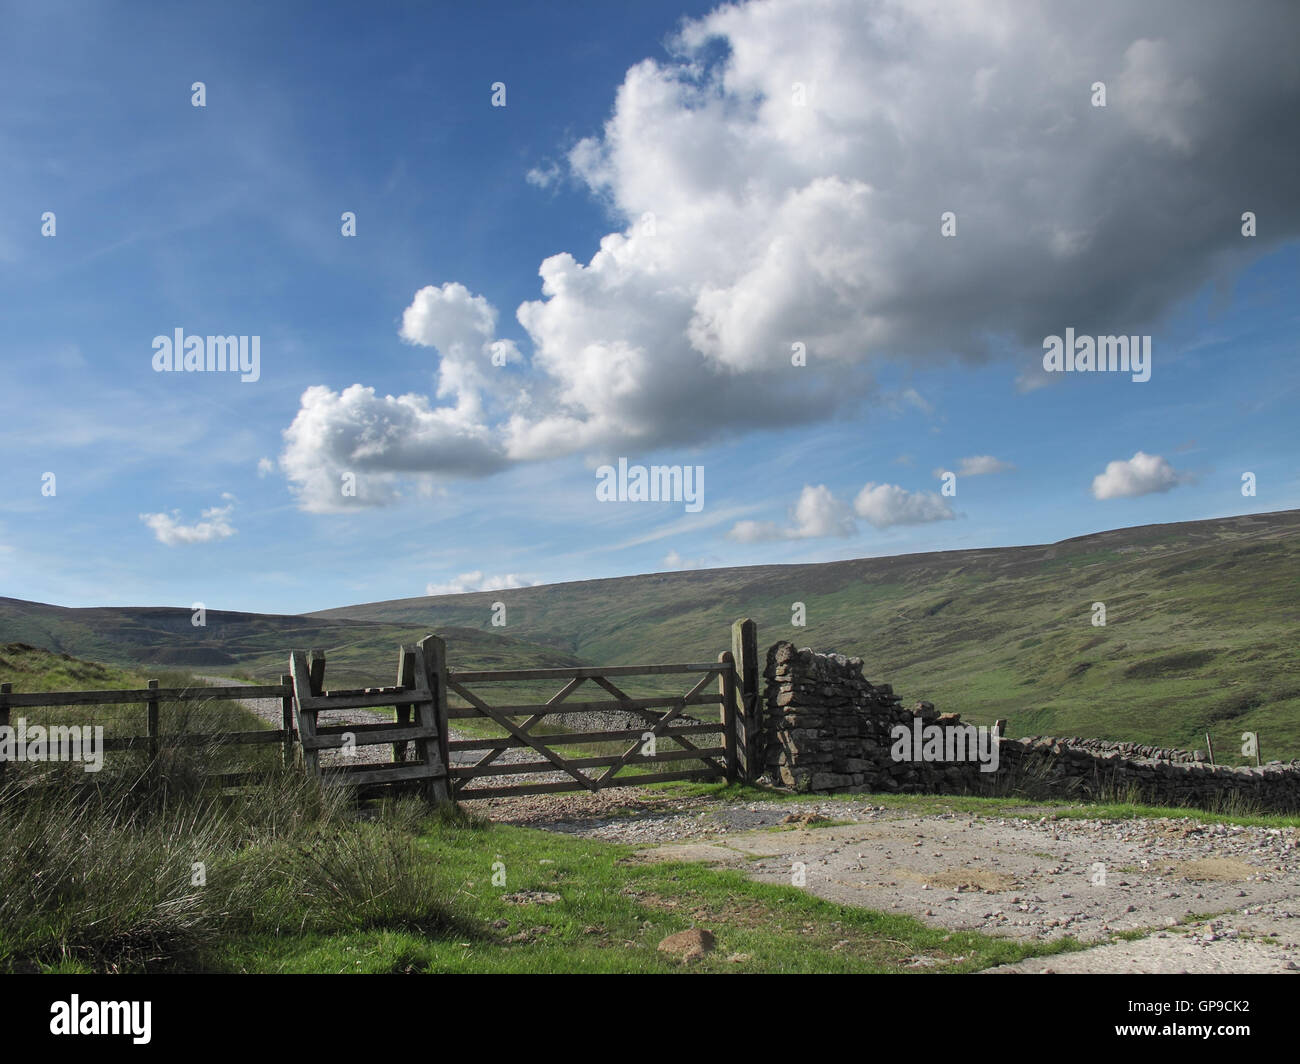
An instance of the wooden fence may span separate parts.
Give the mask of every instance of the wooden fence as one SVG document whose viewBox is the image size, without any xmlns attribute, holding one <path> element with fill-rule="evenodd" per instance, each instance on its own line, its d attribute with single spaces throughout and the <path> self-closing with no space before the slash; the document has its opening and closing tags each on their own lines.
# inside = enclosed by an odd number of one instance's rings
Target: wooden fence
<svg viewBox="0 0 1300 1064">
<path fill-rule="evenodd" d="M 401 647 L 395 686 L 342 691 L 324 688 L 325 653 L 294 651 L 279 685 L 161 688 L 155 679 L 140 690 L 15 693 L 10 683 L 0 684 L 0 726 L 9 725 L 11 710 L 22 708 L 142 704 L 146 707 L 144 735 L 105 737 L 103 751 L 144 749 L 155 759 L 163 743 L 172 746 L 280 744 L 285 765 L 298 761 L 327 780 L 359 787 L 412 782 L 430 799 L 468 799 L 600 789 L 672 780 L 719 778 L 751 780 L 759 775 L 758 666 L 755 622 L 745 619 L 732 626 L 732 650 L 721 652 L 716 662 L 518 670 L 448 670 L 444 640 L 432 635 L 414 647 Z M 279 698 L 282 726 L 260 731 L 177 734 L 161 732 L 162 703 Z M 561 685 L 545 702 L 491 704 L 483 687 L 504 684 Z M 548 727 L 546 717 L 611 714 L 637 719 L 637 726 L 557 732 Z M 682 694 L 632 697 L 619 686 L 629 678 L 682 676 L 691 686 Z M 320 765 L 321 751 L 391 744 L 393 761 Z M 391 710 L 396 719 L 371 723 L 320 724 L 318 714 L 339 710 Z M 451 738 L 452 722 L 460 720 L 495 729 L 500 734 Z M 683 711 L 694 706 L 718 707 L 718 722 L 694 720 Z M 582 756 L 579 747 L 618 744 L 618 752 Z M 247 783 L 256 773 L 221 773 L 220 784 Z M 598 700 L 569 700 L 584 685 L 602 692 Z M 494 786 L 491 780 L 552 774 L 561 778 L 502 782 Z M 512 751 L 532 751 L 534 760 L 517 761 Z M 450 705 L 453 694 L 465 704 Z M 0 756 L 0 781 L 6 765 Z M 413 743 L 416 757 L 406 757 Z"/>
<path fill-rule="evenodd" d="M 13 709 L 141 704 L 145 706 L 145 734 L 130 736 L 105 736 L 100 748 L 104 751 L 147 750 L 151 759 L 156 759 L 164 742 L 170 746 L 193 747 L 216 745 L 281 745 L 283 761 L 288 765 L 294 763 L 296 734 L 293 717 L 293 687 L 287 674 L 279 685 L 245 685 L 221 687 L 160 688 L 158 680 L 149 680 L 146 689 L 15 693 L 12 683 L 0 683 L 0 728 L 9 726 Z M 161 703 L 206 703 L 216 699 L 236 701 L 253 698 L 280 698 L 282 711 L 281 728 L 252 731 L 165 734 L 161 730 Z M 244 782 L 256 773 L 222 773 L 219 781 L 230 784 Z M 0 782 L 4 778 L 6 761 L 0 756 Z M 60 743 L 52 752 L 55 760 L 62 752 Z"/>
</svg>

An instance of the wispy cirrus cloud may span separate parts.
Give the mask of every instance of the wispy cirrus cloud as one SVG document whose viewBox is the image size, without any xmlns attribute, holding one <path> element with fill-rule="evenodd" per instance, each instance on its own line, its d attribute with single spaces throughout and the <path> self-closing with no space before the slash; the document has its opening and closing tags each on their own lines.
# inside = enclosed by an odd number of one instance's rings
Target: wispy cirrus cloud
<svg viewBox="0 0 1300 1064">
<path fill-rule="evenodd" d="M 511 574 L 485 576 L 483 572 L 478 570 L 460 574 L 448 581 L 441 583 L 431 582 L 426 585 L 425 592 L 426 596 L 441 596 L 484 591 L 507 590 L 533 586 L 541 582 L 510 573 Z"/>
<path fill-rule="evenodd" d="M 1016 468 L 1013 464 L 1001 460 L 991 455 L 978 455 L 961 458 L 958 469 L 954 471 L 960 476 L 966 477 L 993 474 L 1010 471 Z M 948 470 L 943 467 L 938 467 L 932 471 L 935 478 L 942 478 Z"/>
</svg>

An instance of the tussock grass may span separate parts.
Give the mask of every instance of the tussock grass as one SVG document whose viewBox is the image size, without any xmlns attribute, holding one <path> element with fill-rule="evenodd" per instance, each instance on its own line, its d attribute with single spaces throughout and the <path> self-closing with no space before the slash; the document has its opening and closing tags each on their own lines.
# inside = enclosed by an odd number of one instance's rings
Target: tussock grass
<svg viewBox="0 0 1300 1064">
<path fill-rule="evenodd" d="M 103 772 L 90 775 L 71 765 L 51 766 L 5 783 L 0 797 L 0 971 L 71 970 L 118 971 L 200 967 L 204 956 L 235 934 L 311 930 L 323 932 L 391 928 L 431 935 L 464 931 L 453 912 L 430 888 L 428 863 L 415 860 L 414 841 L 427 812 L 404 805 L 367 821 L 357 817 L 345 791 L 325 788 L 295 769 L 273 770 L 264 783 L 236 794 L 214 791 L 202 780 L 220 747 L 162 751 L 156 761 L 108 761 Z"/>
</svg>

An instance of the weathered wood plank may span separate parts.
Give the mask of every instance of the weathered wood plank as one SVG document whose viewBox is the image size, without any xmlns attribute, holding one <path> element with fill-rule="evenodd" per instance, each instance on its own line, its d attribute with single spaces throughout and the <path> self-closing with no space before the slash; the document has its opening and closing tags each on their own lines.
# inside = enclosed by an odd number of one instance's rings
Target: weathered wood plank
<svg viewBox="0 0 1300 1064">
<path fill-rule="evenodd" d="M 399 649 L 399 657 L 397 671 L 397 686 L 402 689 L 414 689 L 414 653 L 408 646 L 403 645 Z M 394 709 L 396 722 L 401 725 L 409 725 L 411 718 L 411 706 L 397 705 Z M 393 757 L 395 762 L 404 762 L 407 758 L 409 744 L 405 742 L 395 742 L 393 746 Z"/>
<path fill-rule="evenodd" d="M 312 696 L 321 696 L 324 692 L 324 673 L 326 665 L 326 657 L 324 649 L 313 649 L 310 656 L 309 675 L 310 689 Z"/>
<path fill-rule="evenodd" d="M 523 680 L 549 680 L 567 677 L 581 677 L 654 675 L 700 672 L 715 674 L 721 670 L 717 663 L 691 663 L 687 664 L 662 664 L 633 666 L 581 667 L 555 668 L 524 670 L 473 670 L 448 672 L 448 680 L 460 683 Z"/>
<path fill-rule="evenodd" d="M 455 795 L 458 801 L 486 798 L 570 792 L 586 789 L 574 782 L 563 781 L 552 783 L 525 784 L 486 788 L 458 788 Z M 610 788 L 644 785 L 661 782 L 694 780 L 719 779 L 719 773 L 713 770 L 683 770 L 683 771 L 620 777 L 604 786 Z"/>
<path fill-rule="evenodd" d="M 233 700 L 283 697 L 292 693 L 292 689 L 277 685 L 246 685 L 235 687 L 201 687 L 24 693 L 11 695 L 10 706 L 27 708 L 84 705 L 110 705 L 148 703 L 152 700 L 184 702 L 214 700 Z"/>
<path fill-rule="evenodd" d="M 382 709 L 400 705 L 414 705 L 427 696 L 416 692 L 404 692 L 399 694 L 379 694 L 347 696 L 337 696 L 328 694 L 317 697 L 309 696 L 310 707 L 317 711 L 363 709 Z"/>
<path fill-rule="evenodd" d="M 417 704 L 415 711 L 421 724 L 436 729 L 436 737 L 416 741 L 417 753 L 425 763 L 437 767 L 437 775 L 427 786 L 425 796 L 430 801 L 449 801 L 451 796 L 450 785 L 445 778 L 450 759 L 447 752 L 448 724 L 445 709 L 447 702 L 447 673 L 445 640 L 435 635 L 429 635 L 417 645 L 414 652 L 415 689 L 427 699 Z"/>
<path fill-rule="evenodd" d="M 292 688 L 292 677 L 288 674 L 281 674 L 281 686 L 287 690 L 281 697 L 282 732 L 284 736 L 284 742 L 282 756 L 282 762 L 287 767 L 292 766 L 295 762 L 293 707 Z"/>
<path fill-rule="evenodd" d="M 551 697 L 545 705 L 549 708 L 562 703 L 569 695 L 587 680 L 582 677 L 576 677 L 569 680 L 561 690 Z M 486 766 L 494 761 L 509 748 L 509 743 L 494 747 L 478 762 L 478 766 Z M 543 720 L 545 715 L 541 713 L 535 713 L 519 727 L 522 732 L 529 732 L 538 723 Z"/>
<path fill-rule="evenodd" d="M 279 729 L 250 732 L 215 733 L 163 733 L 156 739 L 161 747 L 185 747 L 261 745 L 271 745 L 283 742 L 283 732 Z M 100 748 L 106 751 L 149 750 L 155 738 L 147 735 L 132 736 L 105 736 Z M 47 748 L 53 756 L 60 756 L 65 748 L 70 752 L 75 751 L 80 744 L 60 741 L 49 741 Z"/>
<path fill-rule="evenodd" d="M 557 767 L 594 792 L 597 784 L 580 772 L 569 767 L 567 760 L 520 729 L 493 707 L 489 706 L 457 681 L 449 679 L 448 686 L 487 716 L 493 719 L 497 724 L 516 738 L 525 742 Z"/>
<path fill-rule="evenodd" d="M 524 775 L 555 771 L 554 766 L 548 762 L 500 763 L 487 766 L 453 766 L 450 770 L 451 777 L 463 779 L 516 774 Z M 689 760 L 701 760 L 725 755 L 725 748 L 720 746 L 696 751 L 665 751 L 652 756 L 640 755 L 623 764 L 650 764 Z M 590 768 L 607 767 L 620 764 L 621 755 L 606 755 L 592 758 L 571 759 L 569 763 L 576 768 Z"/>
<path fill-rule="evenodd" d="M 383 696 L 402 693 L 404 689 L 400 686 L 380 686 L 352 689 L 331 689 L 324 695 L 332 699 L 340 697 L 353 696 Z"/>
<path fill-rule="evenodd" d="M 311 695 L 310 676 L 306 655 L 301 651 L 292 651 L 290 657 L 290 673 L 293 678 L 296 710 L 297 728 L 303 752 L 303 760 L 305 768 L 314 775 L 319 776 L 319 751 L 307 748 L 307 742 L 316 738 L 316 704 L 319 700 Z"/>
<path fill-rule="evenodd" d="M 346 736 L 353 735 L 353 745 L 360 746 L 380 745 L 436 737 L 438 729 L 419 725 L 403 727 L 388 723 L 375 726 L 332 726 L 328 728 L 318 727 L 316 736 L 311 739 L 303 738 L 302 743 L 304 750 L 337 749 L 347 745 Z"/>
<path fill-rule="evenodd" d="M 10 722 L 10 712 L 9 707 L 12 696 L 12 682 L 0 683 L 0 726 L 8 726 Z M 0 757 L 0 784 L 4 781 L 7 759 Z"/>
<path fill-rule="evenodd" d="M 435 774 L 433 767 L 420 763 L 395 763 L 390 765 L 372 765 L 341 767 L 330 766 L 322 770 L 322 777 L 327 783 L 344 784 L 351 786 L 360 786 L 366 784 L 433 778 Z"/>
<path fill-rule="evenodd" d="M 549 733 L 539 736 L 547 742 L 558 746 L 619 741 L 639 738 L 644 734 L 645 728 L 622 730 L 566 733 Z M 495 748 L 498 744 L 516 748 L 529 745 L 510 737 L 492 739 L 452 740 L 449 745 L 452 751 L 471 751 Z M 664 734 L 664 738 L 672 738 L 679 735 L 723 734 L 723 724 L 707 724 L 672 726 Z"/>
<path fill-rule="evenodd" d="M 614 710 L 626 710 L 633 711 L 658 707 L 670 707 L 681 703 L 685 697 L 685 705 L 721 705 L 722 699 L 720 695 L 698 695 L 688 696 L 661 696 L 652 698 L 622 699 L 610 699 L 594 702 L 566 703 L 552 707 L 545 704 L 502 705 L 494 707 L 497 712 L 512 716 L 535 715 L 545 716 L 564 713 L 607 712 Z M 462 719 L 482 715 L 473 708 L 461 707 L 450 707 L 447 714 L 453 719 Z M 450 688 L 460 694 L 457 681 L 453 679 Z M 705 676 L 705 683 L 711 678 Z"/>
<path fill-rule="evenodd" d="M 731 651 L 722 651 L 719 656 L 719 662 L 728 665 L 728 669 L 719 676 L 719 692 L 722 698 L 721 717 L 724 727 L 725 762 L 727 778 L 732 781 L 739 779 L 739 759 L 737 745 L 736 673 L 734 667 L 734 657 Z"/>
<path fill-rule="evenodd" d="M 159 730 L 159 699 L 155 696 L 147 704 L 147 712 L 146 731 L 150 741 L 148 747 L 151 760 L 156 760 L 159 752 L 158 738 Z M 159 681 L 155 679 L 148 679 L 147 688 L 155 692 L 159 689 Z"/>
<path fill-rule="evenodd" d="M 735 621 L 732 627 L 732 654 L 737 677 L 738 733 L 738 747 L 740 767 L 744 780 L 752 782 L 761 774 L 759 749 L 760 707 L 759 685 L 760 665 L 758 659 L 756 622 L 747 618 Z"/>
</svg>

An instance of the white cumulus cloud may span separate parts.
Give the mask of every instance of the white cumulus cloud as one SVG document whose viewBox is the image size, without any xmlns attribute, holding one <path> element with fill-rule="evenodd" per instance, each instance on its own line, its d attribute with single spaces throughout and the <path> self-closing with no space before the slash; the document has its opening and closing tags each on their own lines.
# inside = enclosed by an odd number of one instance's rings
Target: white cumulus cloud
<svg viewBox="0 0 1300 1064">
<path fill-rule="evenodd" d="M 1184 481 L 1185 477 L 1176 471 L 1165 458 L 1138 451 L 1129 460 L 1117 460 L 1109 462 L 1104 472 L 1093 478 L 1092 493 L 1099 500 L 1140 496 L 1155 493 L 1167 492 Z"/>
<path fill-rule="evenodd" d="M 304 510 L 316 512 L 340 511 L 355 505 L 384 505 L 400 498 L 400 477 L 439 473 L 479 477 L 505 466 L 499 444 L 470 408 L 447 405 L 436 406 L 424 395 L 378 396 L 373 388 L 355 384 L 338 394 L 325 386 L 309 387 L 301 398 L 298 414 L 284 433 L 286 446 L 280 460 Z M 348 484 L 354 485 L 355 495 L 343 493 Z"/>
<path fill-rule="evenodd" d="M 790 514 L 790 525 L 781 525 L 775 522 L 740 521 L 728 533 L 729 538 L 741 542 L 757 542 L 770 540 L 819 538 L 832 536 L 845 537 L 855 534 L 856 527 L 850 507 L 845 503 L 836 499 L 825 485 L 805 485 Z"/>
<path fill-rule="evenodd" d="M 935 492 L 911 492 L 897 485 L 869 483 L 864 486 L 855 499 L 854 512 L 877 529 L 901 525 L 912 525 L 952 519 L 955 515 L 946 499 Z"/>
<path fill-rule="evenodd" d="M 560 248 L 540 263 L 541 293 L 515 312 L 532 345 L 528 361 L 495 334 L 497 310 L 457 282 L 419 289 L 402 318 L 402 338 L 438 350 L 436 396 L 378 397 L 358 383 L 341 394 L 309 387 L 291 429 L 284 468 L 305 508 L 338 509 L 333 475 L 356 464 L 370 473 L 370 488 L 345 505 L 391 502 L 404 476 L 486 476 L 508 464 L 572 454 L 685 446 L 733 431 L 808 423 L 860 408 L 880 359 L 931 365 L 951 359 L 1021 358 L 1030 388 L 1043 337 L 1069 324 L 1082 333 L 1140 332 L 1172 305 L 1226 270 L 1300 233 L 1300 199 L 1293 194 L 1294 145 L 1300 138 L 1300 82 L 1293 57 L 1300 19 L 1297 5 L 1104 0 L 1082 5 L 1005 0 L 942 4 L 881 0 L 753 0 L 683 22 L 667 60 L 639 62 L 627 71 L 603 128 L 573 145 L 566 158 L 569 174 L 618 220 L 587 262 Z M 1248 242 L 1224 218 L 1240 213 L 1242 188 L 1268 229 Z M 1107 107 L 1091 106 L 1091 84 L 1108 82 Z M 505 344 L 510 368 L 492 367 L 489 351 Z M 794 344 L 806 347 L 808 365 L 791 372 Z M 939 233 L 945 210 L 956 215 L 956 236 Z M 914 393 L 901 398 L 923 412 L 926 401 Z"/>
</svg>

